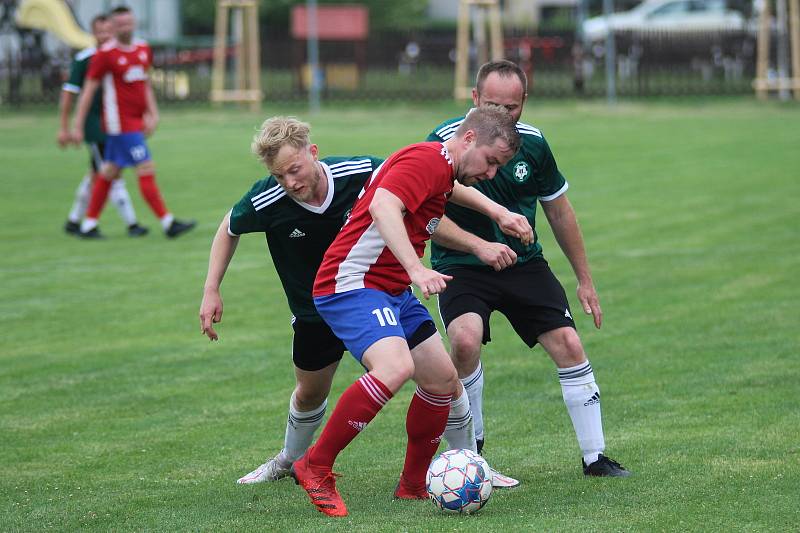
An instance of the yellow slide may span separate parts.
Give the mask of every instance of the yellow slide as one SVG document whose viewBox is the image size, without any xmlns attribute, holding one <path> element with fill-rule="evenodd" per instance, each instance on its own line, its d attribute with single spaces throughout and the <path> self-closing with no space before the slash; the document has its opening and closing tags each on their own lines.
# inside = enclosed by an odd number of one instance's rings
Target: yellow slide
<svg viewBox="0 0 800 533">
<path fill-rule="evenodd" d="M 67 5 L 61 0 L 23 0 L 17 9 L 16 20 L 18 27 L 49 31 L 72 48 L 81 49 L 97 45 L 93 36 L 80 28 Z"/>
</svg>

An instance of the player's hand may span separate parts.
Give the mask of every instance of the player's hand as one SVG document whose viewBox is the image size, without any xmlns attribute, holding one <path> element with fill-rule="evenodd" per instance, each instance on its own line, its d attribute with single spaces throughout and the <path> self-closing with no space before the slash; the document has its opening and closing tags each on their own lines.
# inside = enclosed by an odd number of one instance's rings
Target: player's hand
<svg viewBox="0 0 800 533">
<path fill-rule="evenodd" d="M 157 126 L 159 121 L 158 117 L 148 113 L 144 115 L 143 120 L 143 132 L 146 137 L 148 137 L 153 134 Z"/>
<path fill-rule="evenodd" d="M 452 276 L 445 275 L 430 269 L 426 268 L 420 264 L 419 269 L 409 273 L 412 283 L 420 289 L 426 301 L 431 295 L 440 293 L 445 290 L 447 281 L 452 280 Z"/>
<path fill-rule="evenodd" d="M 221 321 L 223 310 L 223 305 L 221 297 L 217 289 L 205 289 L 203 298 L 200 309 L 199 315 L 201 326 L 201 333 L 206 335 L 212 341 L 218 340 L 218 335 L 212 325 Z"/>
<path fill-rule="evenodd" d="M 533 230 L 527 218 L 523 215 L 512 212 L 506 209 L 504 213 L 500 216 L 496 222 L 502 231 L 506 234 L 517 238 L 521 240 L 522 244 L 527 245 L 533 242 Z"/>
<path fill-rule="evenodd" d="M 501 243 L 488 242 L 480 246 L 474 253 L 479 260 L 485 264 L 494 268 L 495 271 L 499 271 L 516 263 L 517 255 L 511 248 L 506 245 Z"/>
<path fill-rule="evenodd" d="M 594 324 L 597 329 L 600 329 L 602 324 L 602 312 L 597 294 L 593 284 L 591 282 L 583 284 L 579 284 L 577 290 L 577 296 L 585 313 L 591 315 L 592 315 Z"/>
<path fill-rule="evenodd" d="M 72 142 L 77 145 L 79 145 L 83 142 L 84 138 L 84 137 L 82 129 L 76 129 L 78 128 L 72 130 L 71 136 Z"/>
<path fill-rule="evenodd" d="M 70 133 L 67 129 L 60 129 L 57 136 L 57 141 L 60 147 L 64 148 L 72 142 L 72 137 Z"/>
</svg>

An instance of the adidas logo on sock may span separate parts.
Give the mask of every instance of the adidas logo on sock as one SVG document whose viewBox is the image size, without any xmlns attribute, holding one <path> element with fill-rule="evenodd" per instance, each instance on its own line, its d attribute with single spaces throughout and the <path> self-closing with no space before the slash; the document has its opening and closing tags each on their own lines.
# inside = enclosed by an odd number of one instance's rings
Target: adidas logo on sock
<svg viewBox="0 0 800 533">
<path fill-rule="evenodd" d="M 436 438 L 431 440 L 431 444 L 436 444 L 440 443 L 443 437 L 443 435 L 440 435 L 440 436 Z"/>
<path fill-rule="evenodd" d="M 585 401 L 584 406 L 588 406 L 600 403 L 600 397 L 598 392 L 595 392 L 593 396 L 586 402 Z"/>
<path fill-rule="evenodd" d="M 300 230 L 296 228 L 290 233 L 289 237 L 292 238 L 297 238 L 304 237 L 306 234 Z"/>
<path fill-rule="evenodd" d="M 367 422 L 357 422 L 352 420 L 348 420 L 348 424 L 350 425 L 359 432 L 360 432 L 367 426 Z"/>
</svg>

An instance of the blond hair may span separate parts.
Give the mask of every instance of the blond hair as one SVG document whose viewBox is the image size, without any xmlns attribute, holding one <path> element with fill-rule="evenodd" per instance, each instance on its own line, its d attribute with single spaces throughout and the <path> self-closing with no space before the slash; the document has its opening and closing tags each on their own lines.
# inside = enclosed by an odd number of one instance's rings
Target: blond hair
<svg viewBox="0 0 800 533">
<path fill-rule="evenodd" d="M 266 166 L 271 168 L 280 149 L 287 144 L 298 149 L 310 146 L 310 126 L 295 117 L 288 117 L 276 116 L 265 120 L 254 137 L 251 146 L 252 151 Z"/>
</svg>

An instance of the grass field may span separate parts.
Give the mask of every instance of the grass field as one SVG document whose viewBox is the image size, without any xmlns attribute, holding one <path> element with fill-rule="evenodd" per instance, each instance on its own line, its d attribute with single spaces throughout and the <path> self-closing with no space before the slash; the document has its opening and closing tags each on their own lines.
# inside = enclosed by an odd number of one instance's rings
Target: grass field
<svg viewBox="0 0 800 533">
<path fill-rule="evenodd" d="M 0 121 L 0 158 L 3 178 L 0 211 L 0 472 L 0 530 L 202 531 L 618 531 L 796 531 L 800 526 L 799 353 L 800 191 L 800 108 L 727 99 L 719 102 L 603 105 L 568 103 L 529 104 L 524 118 L 544 131 L 571 186 L 569 196 L 579 214 L 605 315 L 604 329 L 594 332 L 587 317 L 576 317 L 601 389 L 608 453 L 636 473 L 630 479 L 583 479 L 579 453 L 552 364 L 539 348 L 529 351 L 500 316 L 492 322 L 494 340 L 483 353 L 486 375 L 487 461 L 523 481 L 519 489 L 496 493 L 479 516 L 445 517 L 427 503 L 389 500 L 403 461 L 405 409 L 413 389 L 408 385 L 338 460 L 339 485 L 352 514 L 334 522 L 313 510 L 302 491 L 289 481 L 240 488 L 234 481 L 280 449 L 292 380 L 288 310 L 261 236 L 243 238 L 222 289 L 226 306 L 218 343 L 209 343 L 199 332 L 197 314 L 212 236 L 222 216 L 263 172 L 248 152 L 250 138 L 262 117 L 239 111 L 166 110 L 152 146 L 165 199 L 177 216 L 198 218 L 199 229 L 175 242 L 162 238 L 131 177 L 127 181 L 142 221 L 155 231 L 145 239 L 128 240 L 113 207 L 103 213 L 104 242 L 81 242 L 60 230 L 87 157 L 84 150 L 61 152 L 55 147 L 56 113 L 5 114 Z M 315 140 L 325 154 L 385 154 L 423 138 L 434 125 L 460 111 L 451 104 L 326 110 L 313 119 Z M 575 305 L 573 278 L 542 217 L 539 225 L 546 253 Z M 347 355 L 335 380 L 333 400 L 359 375 L 359 367 Z M 304 116 L 304 110 L 268 107 L 262 115 L 292 112 Z"/>
</svg>

